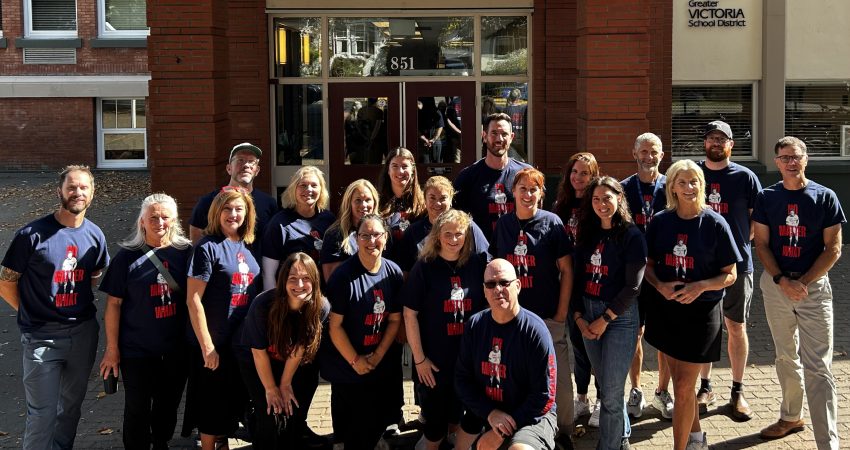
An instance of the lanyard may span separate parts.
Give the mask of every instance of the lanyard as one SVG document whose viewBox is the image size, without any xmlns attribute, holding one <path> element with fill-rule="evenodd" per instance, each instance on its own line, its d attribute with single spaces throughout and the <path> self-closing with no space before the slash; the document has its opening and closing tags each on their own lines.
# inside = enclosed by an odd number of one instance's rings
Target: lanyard
<svg viewBox="0 0 850 450">
<path fill-rule="evenodd" d="M 641 208 L 648 223 L 650 217 L 652 217 L 654 210 L 654 203 L 660 188 L 658 181 L 659 181 L 661 177 L 660 173 L 655 179 L 652 184 L 653 186 L 651 200 L 648 205 L 644 200 L 644 196 L 642 190 L 642 183 L 639 177 L 636 176 L 638 194 Z"/>
</svg>

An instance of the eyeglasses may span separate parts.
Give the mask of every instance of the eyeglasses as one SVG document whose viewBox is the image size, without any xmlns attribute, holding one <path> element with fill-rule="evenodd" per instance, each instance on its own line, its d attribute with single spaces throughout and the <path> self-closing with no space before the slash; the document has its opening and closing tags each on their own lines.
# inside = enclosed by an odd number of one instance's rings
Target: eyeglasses
<svg viewBox="0 0 850 450">
<path fill-rule="evenodd" d="M 495 289 L 497 285 L 506 288 L 510 286 L 514 281 L 517 281 L 517 278 L 512 280 L 493 280 L 484 282 L 484 287 L 488 289 Z"/>
<path fill-rule="evenodd" d="M 245 166 L 259 166 L 260 162 L 260 160 L 256 159 L 250 160 L 246 160 L 241 158 L 237 158 L 234 160 L 238 165 Z"/>
<path fill-rule="evenodd" d="M 705 138 L 706 141 L 714 143 L 724 144 L 732 140 L 728 138 L 721 136 L 709 136 Z"/>
<path fill-rule="evenodd" d="M 222 186 L 221 191 L 222 192 L 228 192 L 233 191 L 237 192 L 241 194 L 248 195 L 249 193 L 245 188 L 237 186 L 233 186 L 227 185 L 226 186 Z"/>
<path fill-rule="evenodd" d="M 804 154 L 800 155 L 780 155 L 775 157 L 775 159 L 777 159 L 783 163 L 783 164 L 787 164 L 791 162 L 792 160 L 799 163 L 807 156 Z"/>
<path fill-rule="evenodd" d="M 358 233 L 358 235 L 357 235 L 360 240 L 365 241 L 377 240 L 383 237 L 386 233 L 387 232 L 382 232 L 378 233 Z"/>
</svg>

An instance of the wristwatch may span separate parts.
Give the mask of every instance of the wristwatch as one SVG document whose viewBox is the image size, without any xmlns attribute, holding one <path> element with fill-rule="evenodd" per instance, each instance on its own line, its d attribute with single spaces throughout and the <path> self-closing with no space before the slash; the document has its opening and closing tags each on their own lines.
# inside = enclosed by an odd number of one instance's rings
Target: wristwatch
<svg viewBox="0 0 850 450">
<path fill-rule="evenodd" d="M 603 313 L 601 316 L 606 323 L 610 323 L 614 320 L 607 312 L 603 312 Z"/>
<path fill-rule="evenodd" d="M 773 282 L 778 285 L 779 284 L 781 279 L 784 275 L 781 272 L 776 275 L 772 277 Z"/>
</svg>

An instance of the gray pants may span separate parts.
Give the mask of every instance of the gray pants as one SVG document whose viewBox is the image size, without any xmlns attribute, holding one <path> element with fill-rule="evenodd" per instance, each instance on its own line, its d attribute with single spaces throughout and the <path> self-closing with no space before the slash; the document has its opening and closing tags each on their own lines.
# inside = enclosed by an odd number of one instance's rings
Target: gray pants
<svg viewBox="0 0 850 450">
<path fill-rule="evenodd" d="M 552 337 L 555 349 L 557 369 L 556 394 L 557 416 L 557 434 L 563 434 L 570 435 L 573 430 L 573 389 L 572 374 L 570 362 L 570 343 L 569 338 L 565 330 L 565 324 L 556 322 L 550 319 L 545 319 L 544 321 Z"/>
<path fill-rule="evenodd" d="M 802 405 L 805 386 L 814 434 L 818 449 L 838 450 L 839 444 L 837 429 L 837 395 L 835 381 L 831 370 L 833 355 L 833 297 L 828 275 L 808 284 L 808 296 L 796 303 L 785 296 L 765 271 L 760 278 L 760 286 L 763 292 L 766 316 L 774 342 L 776 355 L 776 370 L 782 391 L 780 418 L 787 421 L 795 421 L 802 418 Z"/>
<path fill-rule="evenodd" d="M 81 407 L 87 389 L 88 377 L 91 372 L 97 350 L 99 326 L 95 318 L 71 327 L 58 327 L 55 331 L 42 329 L 34 333 L 22 333 L 23 379 L 27 404 L 26 428 L 23 443 L 23 449 L 72 449 L 81 412 Z"/>
</svg>

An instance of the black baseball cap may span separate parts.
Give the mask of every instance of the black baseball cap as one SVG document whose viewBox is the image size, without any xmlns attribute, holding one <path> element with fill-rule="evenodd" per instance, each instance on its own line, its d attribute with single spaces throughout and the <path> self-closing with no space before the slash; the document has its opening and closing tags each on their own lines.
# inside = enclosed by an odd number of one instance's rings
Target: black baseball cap
<svg viewBox="0 0 850 450">
<path fill-rule="evenodd" d="M 730 126 L 725 122 L 717 120 L 719 121 L 713 121 L 707 124 L 706 129 L 705 127 L 704 137 L 707 137 L 710 132 L 715 131 L 719 131 L 726 135 L 728 139 L 733 139 L 733 135 Z"/>
</svg>

